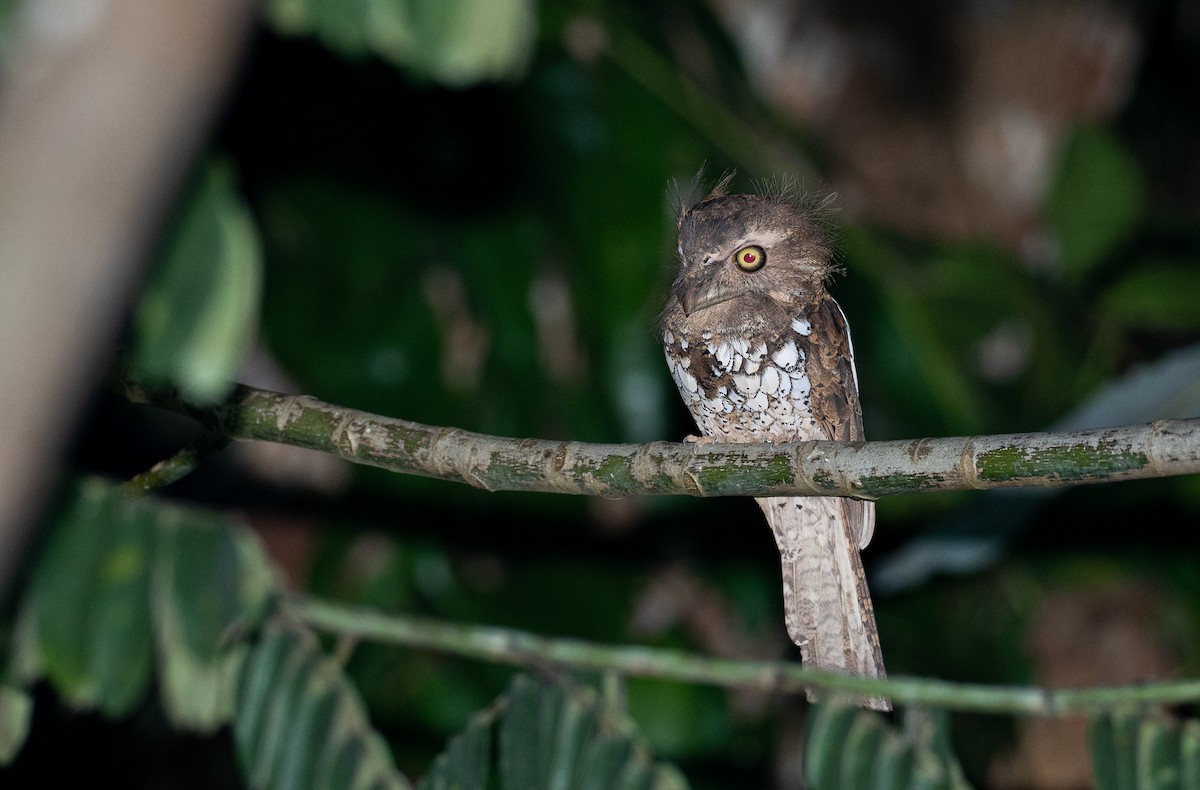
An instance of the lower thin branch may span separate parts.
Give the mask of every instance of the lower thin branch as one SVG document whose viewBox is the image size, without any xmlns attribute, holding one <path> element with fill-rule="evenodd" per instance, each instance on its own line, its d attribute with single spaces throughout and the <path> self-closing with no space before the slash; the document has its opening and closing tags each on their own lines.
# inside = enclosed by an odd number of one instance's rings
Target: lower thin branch
<svg viewBox="0 0 1200 790">
<path fill-rule="evenodd" d="M 633 646 L 607 646 L 580 640 L 550 638 L 512 629 L 452 624 L 434 620 L 347 607 L 307 597 L 293 597 L 287 605 L 302 620 L 318 630 L 396 645 L 435 650 L 467 657 L 525 667 L 554 664 L 571 669 L 589 671 L 616 671 L 625 675 L 777 693 L 800 693 L 807 687 L 850 694 L 885 697 L 897 704 L 932 705 L 949 709 L 987 713 L 1057 716 L 1090 714 L 1128 705 L 1173 704 L 1200 701 L 1200 679 L 1127 686 L 1074 689 L 1050 689 L 1026 686 L 989 686 L 910 677 L 863 678 L 809 670 L 792 663 L 709 658 L 671 650 Z"/>
</svg>

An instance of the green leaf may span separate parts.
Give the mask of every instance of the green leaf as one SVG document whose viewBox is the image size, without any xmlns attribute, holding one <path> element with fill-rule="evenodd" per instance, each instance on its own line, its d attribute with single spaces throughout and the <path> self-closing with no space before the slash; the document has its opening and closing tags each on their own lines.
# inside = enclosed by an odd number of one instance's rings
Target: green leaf
<svg viewBox="0 0 1200 790">
<path fill-rule="evenodd" d="M 877 757 L 887 728 L 882 718 L 865 711 L 859 711 L 854 717 L 846 737 L 841 757 L 840 774 L 842 787 L 869 790 L 875 787 L 874 776 Z"/>
<path fill-rule="evenodd" d="M 238 683 L 238 701 L 234 721 L 235 745 L 244 776 L 249 776 L 253 773 L 255 759 L 258 754 L 263 731 L 268 725 L 268 712 L 277 679 L 281 674 L 280 668 L 286 658 L 297 651 L 300 639 L 298 635 L 291 631 L 271 629 L 265 633 L 246 657 Z"/>
<path fill-rule="evenodd" d="M 936 760 L 939 785 L 943 780 L 948 787 L 969 787 L 953 750 L 950 736 L 949 715 L 946 710 L 939 708 L 914 707 L 907 711 L 904 722 L 904 728 L 910 739 L 918 748 L 917 758 L 931 766 L 923 755 L 928 755 Z"/>
<path fill-rule="evenodd" d="M 589 790 L 601 790 L 615 785 L 618 781 L 622 768 L 629 759 L 632 748 L 630 743 L 619 736 L 607 733 L 596 733 L 590 742 L 585 746 L 577 772 L 580 778 L 580 787 Z"/>
<path fill-rule="evenodd" d="M 257 787 L 274 787 L 279 785 L 279 779 L 288 751 L 285 747 L 287 737 L 294 729 L 294 712 L 300 694 L 314 665 L 315 657 L 312 650 L 305 649 L 302 640 L 296 640 L 292 649 L 283 654 L 281 663 L 275 668 L 260 729 L 253 750 L 255 756 L 248 778 L 251 785 Z"/>
<path fill-rule="evenodd" d="M 184 200 L 170 232 L 153 265 L 134 319 L 133 363 L 147 378 L 175 383 L 188 398 L 200 403 L 216 401 L 229 390 L 256 325 L 259 313 L 262 269 L 258 232 L 253 218 L 235 188 L 233 168 L 224 164 L 209 164 Z"/>
<path fill-rule="evenodd" d="M 848 734 L 858 712 L 854 705 L 840 701 L 832 700 L 813 706 L 806 742 L 804 767 L 809 786 L 818 790 L 822 788 L 837 788 L 841 786 L 841 758 Z"/>
<path fill-rule="evenodd" d="M 107 716 L 118 717 L 130 712 L 145 696 L 150 682 L 153 658 L 150 605 L 150 567 L 154 549 L 153 513 L 147 508 L 137 504 L 116 508 L 116 517 L 112 523 L 95 527 L 111 531 L 111 541 L 103 557 L 96 596 L 89 606 L 90 616 L 86 637 L 88 644 L 88 674 L 97 689 L 97 705 Z"/>
<path fill-rule="evenodd" d="M 1180 743 L 1177 722 L 1163 717 L 1142 719 L 1138 732 L 1137 755 L 1137 785 L 1139 789 L 1152 790 L 1177 790 L 1180 786 Z"/>
<path fill-rule="evenodd" d="M 248 654 L 238 682 L 236 715 L 233 730 L 240 765 L 252 788 L 297 788 L 408 787 L 407 781 L 396 771 L 390 751 L 369 725 L 362 701 L 337 664 L 322 654 L 312 634 L 289 625 L 269 621 Z"/>
<path fill-rule="evenodd" d="M 94 703 L 96 696 L 87 676 L 87 644 L 84 639 L 89 618 L 88 602 L 94 599 L 106 544 L 109 537 L 106 527 L 111 520 L 112 507 L 100 489 L 85 486 L 60 518 L 57 528 L 52 533 L 36 567 L 30 593 L 37 638 L 40 668 L 68 702 L 82 708 Z"/>
<path fill-rule="evenodd" d="M 913 770 L 914 750 L 911 745 L 894 730 L 889 729 L 882 740 L 873 766 L 873 788 L 880 790 L 901 790 L 908 787 Z"/>
<path fill-rule="evenodd" d="M 536 24 L 533 0 L 356 0 L 272 0 L 267 6 L 267 19 L 281 34 L 314 36 L 335 51 L 354 58 L 371 53 L 447 85 L 459 87 L 482 81 L 514 78 L 523 72 L 529 60 Z"/>
<path fill-rule="evenodd" d="M 1108 715 L 1094 717 L 1089 725 L 1089 747 L 1092 753 L 1093 772 L 1098 790 L 1132 790 L 1137 787 L 1137 774 L 1139 731 L 1139 721 L 1136 715 L 1128 712 L 1119 712 Z"/>
<path fill-rule="evenodd" d="M 108 716 L 123 716 L 141 702 L 149 687 L 157 647 L 164 707 L 170 719 L 181 725 L 210 731 L 227 721 L 231 709 L 230 680 L 244 649 L 223 644 L 232 628 L 263 610 L 273 580 L 253 537 L 230 529 L 226 519 L 196 510 L 162 506 L 152 500 L 127 501 L 117 487 L 90 479 L 65 495 L 68 503 L 54 520 L 18 622 L 13 660 L 14 674 L 30 683 L 43 674 L 70 704 L 83 709 L 98 708 Z"/>
<path fill-rule="evenodd" d="M 149 563 L 152 544 L 146 510 L 116 501 L 106 486 L 89 480 L 67 495 L 72 499 L 59 518 L 35 570 L 31 591 L 32 632 L 36 641 L 37 665 L 71 705 L 81 708 L 99 707 L 110 715 L 121 715 L 138 703 L 148 686 L 152 659 L 149 620 Z"/>
<path fill-rule="evenodd" d="M 155 654 L 164 710 L 177 726 L 208 731 L 232 722 L 237 758 L 251 788 L 407 788 L 409 783 L 397 772 L 386 744 L 370 725 L 362 702 L 338 665 L 321 653 L 315 635 L 271 613 L 281 591 L 255 536 L 220 514 L 165 505 L 150 498 L 129 502 L 117 486 L 89 480 L 70 492 L 37 564 L 29 594 L 21 604 L 14 634 L 13 676 L 31 684 L 42 672 L 61 695 L 76 707 L 97 707 L 110 716 L 125 714 L 145 696 Z M 28 729 L 30 701 L 23 691 L 0 685 L 0 760 L 9 761 L 20 747 Z"/>
<path fill-rule="evenodd" d="M 1186 788 L 1200 788 L 1200 720 L 1190 719 L 1183 723 L 1180 739 L 1180 786 Z"/>
<path fill-rule="evenodd" d="M 531 788 L 582 790 L 608 790 L 612 788 L 649 788 L 653 790 L 684 790 L 688 783 L 674 767 L 654 761 L 630 723 L 621 714 L 605 709 L 594 691 L 563 683 L 540 683 L 523 675 L 516 675 L 498 706 L 503 712 L 493 725 L 489 720 L 494 715 L 486 711 L 474 717 L 465 731 L 451 740 L 448 749 L 435 760 L 428 774 L 418 784 L 419 790 L 498 787 L 504 790 Z M 493 730 L 497 741 L 495 764 L 491 764 L 490 747 Z"/>
<path fill-rule="evenodd" d="M 245 625 L 245 613 L 253 604 L 242 597 L 242 579 L 244 575 L 239 564 L 238 534 L 229 529 L 225 517 L 196 510 L 166 509 L 159 516 L 160 551 L 157 555 L 153 583 L 155 629 L 162 673 L 161 690 L 166 714 L 177 725 L 205 732 L 214 731 L 233 716 L 233 684 L 239 671 L 246 648 L 228 639 L 235 629 Z"/>
<path fill-rule="evenodd" d="M 1113 748 L 1114 736 L 1113 720 L 1108 716 L 1096 716 L 1089 721 L 1088 734 L 1088 741 L 1092 759 L 1092 772 L 1097 790 L 1116 790 L 1120 785 L 1117 757 Z"/>
<path fill-rule="evenodd" d="M 925 751 L 917 750 L 909 786 L 913 790 L 948 790 L 952 786 L 942 762 L 932 753 Z"/>
<path fill-rule="evenodd" d="M 1061 159 L 1058 174 L 1046 205 L 1047 220 L 1059 244 L 1062 267 L 1069 277 L 1081 278 L 1090 272 L 1130 236 L 1145 211 L 1145 187 L 1143 175 L 1130 153 L 1112 133 L 1102 129 L 1085 127 L 1077 130 L 1068 142 Z"/>
<path fill-rule="evenodd" d="M 1200 327 L 1200 271 L 1193 261 L 1144 261 L 1107 288 L 1099 299 L 1099 309 L 1104 317 L 1120 326 L 1138 330 L 1193 331 Z"/>
<path fill-rule="evenodd" d="M 1134 714 L 1123 713 L 1113 716 L 1112 740 L 1110 746 L 1116 759 L 1117 773 L 1117 782 L 1116 787 L 1120 790 L 1134 790 L 1137 786 L 1137 763 L 1138 719 Z"/>
<path fill-rule="evenodd" d="M 1089 725 L 1089 744 L 1092 754 L 1095 784 L 1100 790 L 1151 789 L 1173 790 L 1200 786 L 1200 721 L 1193 719 L 1182 721 L 1158 712 L 1143 714 L 1136 711 L 1119 711 L 1093 718 Z"/>
<path fill-rule="evenodd" d="M 847 701 L 833 700 L 815 706 L 806 736 L 804 769 L 808 787 L 816 788 L 965 788 L 969 787 L 950 745 L 947 716 L 945 710 L 914 708 L 907 710 L 902 730 L 890 727 L 880 713 L 860 709 Z"/>
<path fill-rule="evenodd" d="M 537 738 L 538 722 L 538 686 L 533 680 L 519 674 L 511 682 L 507 696 L 507 710 L 500 726 L 499 737 L 499 769 L 504 787 L 537 787 L 538 773 L 534 748 Z"/>
<path fill-rule="evenodd" d="M 0 685 L 0 767 L 9 764 L 19 752 L 25 741 L 29 731 L 33 705 L 31 697 L 25 691 L 6 685 Z"/>
<path fill-rule="evenodd" d="M 330 750 L 327 756 L 323 754 L 322 764 L 325 768 L 315 776 L 314 787 L 343 788 L 351 786 L 355 780 L 361 764 L 366 758 L 367 746 L 362 740 L 353 738 L 331 739 L 326 740 L 326 748 Z"/>
<path fill-rule="evenodd" d="M 464 730 L 451 738 L 445 751 L 436 758 L 432 767 L 416 786 L 417 790 L 485 790 L 491 761 L 491 724 L 482 717 L 476 716 Z"/>
<path fill-rule="evenodd" d="M 280 755 L 278 786 L 285 788 L 310 787 L 322 751 L 321 747 L 329 736 L 338 701 L 338 673 L 326 662 L 315 667 L 308 677 L 305 685 L 296 701 L 291 729 Z"/>
</svg>

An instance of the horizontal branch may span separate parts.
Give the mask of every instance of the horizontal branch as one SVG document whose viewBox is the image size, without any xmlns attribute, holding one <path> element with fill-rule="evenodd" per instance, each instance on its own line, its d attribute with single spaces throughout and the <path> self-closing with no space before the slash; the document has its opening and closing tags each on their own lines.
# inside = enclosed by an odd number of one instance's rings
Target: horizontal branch
<svg viewBox="0 0 1200 790">
<path fill-rule="evenodd" d="M 453 428 L 434 427 L 335 406 L 310 397 L 287 395 L 238 386 L 224 403 L 203 409 L 183 402 L 174 394 L 126 380 L 118 384 L 130 400 L 171 409 L 194 417 L 213 430 L 232 439 L 270 441 L 314 449 L 354 462 L 398 472 L 466 483 L 487 490 L 533 491 L 617 497 L 631 495 L 682 494 L 696 496 L 844 495 L 870 499 L 902 493 L 1030 486 L 1058 486 L 1200 473 L 1200 419 L 1166 420 L 1151 424 L 1078 431 L 848 443 L 819 441 L 773 444 L 711 444 L 697 443 L 599 444 L 496 437 Z"/>
<path fill-rule="evenodd" d="M 615 671 L 625 675 L 777 693 L 798 693 L 809 687 L 864 696 L 890 698 L 894 704 L 919 704 L 972 712 L 1058 716 L 1093 713 L 1129 705 L 1174 704 L 1200 701 L 1200 679 L 1127 686 L 1071 689 L 1050 689 L 1026 686 L 989 686 L 910 677 L 866 678 L 811 670 L 794 663 L 708 658 L 678 651 L 636 646 L 607 646 L 580 640 L 548 638 L 521 631 L 485 626 L 470 626 L 346 607 L 310 598 L 294 597 L 287 605 L 299 618 L 318 630 L 372 641 L 445 652 L 466 657 L 526 667 L 553 665 L 584 671 Z"/>
<path fill-rule="evenodd" d="M 831 495 L 870 498 L 917 491 L 951 491 L 1021 486 L 1061 486 L 1200 473 L 1200 419 L 1161 420 L 1156 423 L 1082 431 L 917 439 L 895 442 L 799 442 L 779 444 L 721 444 L 654 442 L 647 444 L 595 444 L 507 438 L 389 418 L 332 405 L 304 395 L 286 395 L 240 386 L 220 405 L 203 409 L 181 401 L 177 395 L 130 381 L 118 383 L 128 399 L 191 415 L 222 436 L 297 445 L 391 471 L 465 483 L 491 491 L 540 491 L 612 497 L 677 493 L 693 496 L 749 496 Z"/>
</svg>

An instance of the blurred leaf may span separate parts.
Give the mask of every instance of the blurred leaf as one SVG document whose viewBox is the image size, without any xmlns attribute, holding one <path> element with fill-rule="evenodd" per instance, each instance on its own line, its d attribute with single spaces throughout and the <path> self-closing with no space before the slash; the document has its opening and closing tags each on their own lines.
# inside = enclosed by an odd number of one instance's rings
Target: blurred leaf
<svg viewBox="0 0 1200 790">
<path fill-rule="evenodd" d="M 1083 127 L 1077 130 L 1066 145 L 1057 176 L 1046 205 L 1047 219 L 1059 245 L 1061 263 L 1065 273 L 1074 278 L 1082 278 L 1115 251 L 1116 247 L 1130 236 L 1145 211 L 1145 187 L 1143 175 L 1131 154 L 1114 134 L 1104 129 Z"/>
<path fill-rule="evenodd" d="M 462 734 L 452 739 L 448 751 L 436 759 L 429 773 L 417 785 L 421 789 L 498 787 L 502 790 L 524 790 L 531 787 L 549 790 L 604 790 L 621 787 L 637 787 L 652 790 L 682 790 L 688 786 L 682 775 L 670 765 L 655 762 L 630 723 L 602 705 L 593 691 L 562 683 L 539 683 L 523 675 L 515 676 L 496 710 L 502 711 L 493 728 L 483 714 L 475 717 Z M 489 729 L 495 729 L 498 744 L 495 765 L 489 764 Z"/>
<path fill-rule="evenodd" d="M 514 78 L 522 74 L 528 61 L 536 28 L 535 5 L 531 0 L 304 0 L 271 0 L 267 6 L 268 21 L 285 35 L 312 35 L 334 50 L 351 57 L 371 53 L 447 85 L 459 87 L 482 81 Z"/>
<path fill-rule="evenodd" d="M 869 711 L 861 710 L 856 713 L 853 721 L 846 735 L 841 757 L 840 773 L 845 787 L 866 789 L 875 787 L 873 776 L 885 735 L 888 729 L 886 724 L 881 717 L 873 716 Z"/>
<path fill-rule="evenodd" d="M 22 682 L 35 683 L 39 669 L 67 702 L 80 709 L 97 708 L 109 716 L 124 715 L 147 694 L 155 641 L 163 706 L 169 719 L 179 727 L 209 731 L 232 722 L 237 751 L 251 787 L 407 787 L 382 739 L 371 728 L 360 698 L 336 663 L 322 655 L 315 636 L 299 627 L 264 620 L 279 586 L 254 535 L 220 515 L 146 500 L 127 501 L 119 488 L 93 479 L 79 485 L 53 526 L 48 544 L 38 563 L 17 631 L 14 665 Z M 28 730 L 30 700 L 23 691 L 0 685 L 0 763 L 10 760 Z"/>
<path fill-rule="evenodd" d="M 466 729 L 451 738 L 445 751 L 436 758 L 429 771 L 416 785 L 417 790 L 485 790 L 490 771 L 492 731 L 490 724 L 483 716 L 472 717 Z"/>
<path fill-rule="evenodd" d="M 1155 790 L 1159 788 L 1194 788 L 1200 772 L 1197 760 L 1196 733 L 1200 731 L 1194 718 L 1182 721 L 1159 712 L 1140 713 L 1127 711 L 1094 717 L 1089 723 L 1088 741 L 1093 763 L 1093 772 L 1097 790 Z"/>
<path fill-rule="evenodd" d="M 225 518 L 196 510 L 162 506 L 150 500 L 127 501 L 115 486 L 89 479 L 69 494 L 70 502 L 56 519 L 47 546 L 39 559 L 17 632 L 13 665 L 22 681 L 33 682 L 42 673 L 71 705 L 84 709 L 97 708 L 111 717 L 123 716 L 141 702 L 148 690 L 156 646 L 165 711 L 171 720 L 184 727 L 211 731 L 228 720 L 232 707 L 230 681 L 240 662 L 240 650 L 230 636 L 236 627 L 248 628 L 263 611 L 274 580 L 256 541 L 244 532 L 230 529 Z"/>
<path fill-rule="evenodd" d="M 365 787 L 408 787 L 407 781 L 397 772 L 389 750 L 371 728 L 361 699 L 335 662 L 323 655 L 311 634 L 287 625 L 269 623 L 249 651 L 238 682 L 237 709 L 233 727 L 236 749 L 250 787 L 271 788 L 311 787 L 324 788 Z"/>
<path fill-rule="evenodd" d="M 87 672 L 94 680 L 99 697 L 98 706 L 105 715 L 116 717 L 124 715 L 141 702 L 149 685 L 152 666 L 152 645 L 150 623 L 150 565 L 155 549 L 155 534 L 150 514 L 145 508 L 137 508 L 123 517 L 118 513 L 112 523 L 91 526 L 109 533 L 111 542 L 104 556 L 98 592 L 89 604 L 90 617 L 86 637 L 89 643 Z"/>
<path fill-rule="evenodd" d="M 253 218 L 236 190 L 232 168 L 225 164 L 208 165 L 182 204 L 169 235 L 151 269 L 134 321 L 133 362 L 146 377 L 176 384 L 188 398 L 200 403 L 216 401 L 229 390 L 258 321 L 261 282 L 261 265 L 258 233 Z"/>
<path fill-rule="evenodd" d="M 111 520 L 111 502 L 101 489 L 85 486 L 59 517 L 59 524 L 49 537 L 36 566 L 29 594 L 31 619 L 38 658 L 35 665 L 69 702 L 79 706 L 93 705 L 97 697 L 87 678 L 87 621 L 90 614 L 88 604 L 95 596 L 109 532 L 106 528 Z"/>
<path fill-rule="evenodd" d="M 139 702 L 149 684 L 151 659 L 149 600 L 149 562 L 154 538 L 142 513 L 125 511 L 105 486 L 90 481 L 71 492 L 72 502 L 64 511 L 38 563 L 31 588 L 32 636 L 36 641 L 37 665 L 71 704 L 83 708 L 98 707 L 113 716 L 123 714 Z"/>
<path fill-rule="evenodd" d="M 176 725 L 210 732 L 229 720 L 233 712 L 233 684 L 244 657 L 245 647 L 233 637 L 236 629 L 253 627 L 256 614 L 263 612 L 274 580 L 257 540 L 244 531 L 230 529 L 225 517 L 196 510 L 163 509 L 157 523 L 161 547 L 156 559 L 153 596 L 155 633 L 160 656 L 161 690 L 167 715 Z"/>
<path fill-rule="evenodd" d="M 1179 788 L 1180 770 L 1180 734 L 1177 722 L 1166 719 L 1157 720 L 1148 718 L 1143 721 L 1139 732 L 1137 750 L 1138 772 L 1138 788 L 1158 789 Z"/>
<path fill-rule="evenodd" d="M 25 691 L 6 685 L 0 685 L 0 767 L 9 764 L 17 755 L 24 743 L 28 734 L 32 715 L 32 699 Z"/>
<path fill-rule="evenodd" d="M 1194 261 L 1145 261 L 1138 264 L 1105 290 L 1099 299 L 1098 309 L 1105 318 L 1131 330 L 1192 331 L 1200 328 L 1200 272 Z"/>
<path fill-rule="evenodd" d="M 841 755 L 849 732 L 854 723 L 858 709 L 853 705 L 834 702 L 813 707 L 807 728 L 804 764 L 807 781 L 814 788 L 838 787 L 840 783 Z"/>
<path fill-rule="evenodd" d="M 924 787 L 969 788 L 949 743 L 948 718 L 945 711 L 916 708 L 907 710 L 902 731 L 889 727 L 880 713 L 860 709 L 847 702 L 829 699 L 813 707 L 807 728 L 805 750 L 805 774 L 808 786 L 814 789 L 863 787 L 876 788 L 911 788 Z"/>
<path fill-rule="evenodd" d="M 1186 720 L 1183 724 L 1180 740 L 1180 785 L 1185 788 L 1195 788 L 1200 787 L 1200 720 L 1194 718 Z"/>
<path fill-rule="evenodd" d="M 909 778 L 913 772 L 914 748 L 893 729 L 888 728 L 883 737 L 871 766 L 870 780 L 873 790 L 902 790 L 910 785 Z"/>
<path fill-rule="evenodd" d="M 1117 753 L 1113 747 L 1115 734 L 1113 716 L 1098 716 L 1089 721 L 1088 735 L 1089 749 L 1092 759 L 1092 772 L 1097 790 L 1117 790 L 1121 785 Z"/>
</svg>

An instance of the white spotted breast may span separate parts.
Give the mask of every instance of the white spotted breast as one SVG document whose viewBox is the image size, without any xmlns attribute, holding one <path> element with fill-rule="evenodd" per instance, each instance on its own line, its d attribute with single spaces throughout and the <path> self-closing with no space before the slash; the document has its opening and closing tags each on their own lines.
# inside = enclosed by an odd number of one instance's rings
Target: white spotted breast
<svg viewBox="0 0 1200 790">
<path fill-rule="evenodd" d="M 722 339 L 705 332 L 701 337 L 685 338 L 678 330 L 663 332 L 664 351 L 670 371 L 685 404 L 694 417 L 701 432 L 719 441 L 785 441 L 827 438 L 817 433 L 810 400 L 811 384 L 806 370 L 811 325 L 806 318 L 796 318 L 785 331 L 771 341 L 752 344 L 741 338 Z"/>
</svg>

